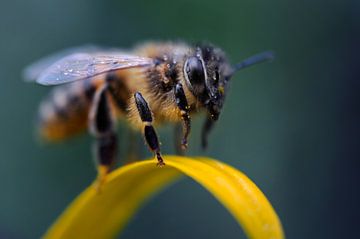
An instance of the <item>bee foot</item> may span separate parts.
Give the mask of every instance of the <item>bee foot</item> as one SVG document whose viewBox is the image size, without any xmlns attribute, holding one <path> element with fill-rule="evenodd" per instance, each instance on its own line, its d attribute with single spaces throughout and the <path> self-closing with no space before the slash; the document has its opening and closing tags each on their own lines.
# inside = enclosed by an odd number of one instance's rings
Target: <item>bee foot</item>
<svg viewBox="0 0 360 239">
<path fill-rule="evenodd" d="M 156 157 L 158 161 L 157 166 L 161 168 L 161 167 L 165 166 L 165 163 L 161 156 L 160 152 L 157 152 L 156 155 Z"/>
<path fill-rule="evenodd" d="M 183 151 L 187 150 L 188 146 L 188 144 L 186 140 L 183 140 L 181 144 L 181 148 Z"/>
<path fill-rule="evenodd" d="M 103 182 L 101 182 L 98 180 L 97 180 L 94 186 L 95 189 L 97 194 L 101 194 L 102 190 L 102 188 Z"/>
<path fill-rule="evenodd" d="M 100 194 L 102 190 L 103 186 L 106 181 L 107 175 L 109 171 L 109 167 L 108 166 L 100 165 L 98 168 L 98 175 L 94 187 L 95 185 L 95 189 L 98 195 L 99 194 Z"/>
<path fill-rule="evenodd" d="M 158 167 L 162 168 L 164 165 L 165 167 L 165 163 L 163 161 L 159 161 L 157 164 Z"/>
</svg>

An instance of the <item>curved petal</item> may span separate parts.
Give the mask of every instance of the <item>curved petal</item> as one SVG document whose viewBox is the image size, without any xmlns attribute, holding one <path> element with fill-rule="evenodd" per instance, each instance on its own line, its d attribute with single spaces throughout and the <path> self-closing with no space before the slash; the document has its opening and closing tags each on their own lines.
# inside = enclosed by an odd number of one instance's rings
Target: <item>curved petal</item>
<svg viewBox="0 0 360 239">
<path fill-rule="evenodd" d="M 153 160 L 143 161 L 124 166 L 110 174 L 107 181 L 103 186 L 101 194 L 97 194 L 93 187 L 86 189 L 65 211 L 47 232 L 44 238 L 80 238 L 113 238 L 121 231 L 143 202 L 155 193 L 178 178 L 183 174 L 192 178 L 205 188 L 225 206 L 242 227 L 249 238 L 284 238 L 281 224 L 273 208 L 266 198 L 253 182 L 243 174 L 230 166 L 215 160 L 204 158 L 197 159 L 175 156 L 165 156 L 166 167 L 160 168 L 156 167 Z"/>
</svg>

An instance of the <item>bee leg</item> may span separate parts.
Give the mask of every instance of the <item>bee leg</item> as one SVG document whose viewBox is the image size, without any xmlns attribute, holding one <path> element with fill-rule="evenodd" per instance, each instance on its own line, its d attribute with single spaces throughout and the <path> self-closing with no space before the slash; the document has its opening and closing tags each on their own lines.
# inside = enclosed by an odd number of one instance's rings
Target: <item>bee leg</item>
<svg viewBox="0 0 360 239">
<path fill-rule="evenodd" d="M 201 138 L 202 148 L 204 151 L 207 147 L 208 143 L 208 137 L 209 133 L 213 127 L 214 123 L 214 121 L 208 116 L 205 121 L 202 129 Z"/>
<path fill-rule="evenodd" d="M 107 85 L 98 90 L 95 94 L 89 116 L 90 133 L 95 136 L 94 152 L 97 165 L 98 174 L 96 186 L 97 190 L 100 191 L 102 184 L 105 182 L 107 174 L 108 174 L 115 161 L 117 153 L 117 137 L 114 128 L 114 118 L 113 113 L 109 104 Z"/>
<path fill-rule="evenodd" d="M 182 133 L 182 125 L 179 123 L 177 123 L 174 127 L 174 141 L 175 151 L 177 155 L 184 155 L 184 150 L 183 150 L 181 145 Z"/>
<path fill-rule="evenodd" d="M 177 83 L 174 88 L 175 97 L 177 106 L 180 110 L 181 115 L 183 124 L 183 136 L 181 142 L 181 146 L 182 150 L 186 150 L 188 146 L 187 140 L 190 133 L 191 127 L 191 122 L 189 114 L 190 107 L 189 106 L 182 86 L 181 83 Z"/>
<path fill-rule="evenodd" d="M 95 149 L 95 153 L 97 161 L 98 167 L 97 165 L 98 174 L 96 184 L 96 188 L 99 193 L 101 190 L 102 185 L 105 183 L 107 175 L 110 171 L 112 166 L 113 166 L 116 159 L 117 151 L 117 136 L 113 133 L 107 136 L 99 137 L 96 138 Z"/>
<path fill-rule="evenodd" d="M 144 125 L 144 129 L 143 133 L 144 133 L 145 140 L 151 151 L 154 152 L 156 157 L 158 161 L 157 165 L 161 167 L 165 165 L 161 155 L 159 141 L 155 130 L 153 126 L 152 125 L 153 120 L 151 111 L 146 101 L 143 97 L 138 91 L 134 95 L 135 100 L 138 111 L 141 119 Z"/>
</svg>

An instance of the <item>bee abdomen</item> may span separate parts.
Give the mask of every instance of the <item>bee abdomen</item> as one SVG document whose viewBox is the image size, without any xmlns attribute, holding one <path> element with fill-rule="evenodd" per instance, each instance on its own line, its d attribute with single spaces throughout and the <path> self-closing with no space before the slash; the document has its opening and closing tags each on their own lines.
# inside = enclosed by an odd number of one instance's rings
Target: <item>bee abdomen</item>
<svg viewBox="0 0 360 239">
<path fill-rule="evenodd" d="M 81 82 L 76 82 L 69 85 L 56 87 L 50 94 L 48 98 L 41 103 L 39 111 L 39 132 L 42 137 L 50 141 L 57 141 L 62 140 L 82 132 L 87 128 L 90 104 L 96 89 L 96 85 L 90 80 L 86 80 Z"/>
</svg>

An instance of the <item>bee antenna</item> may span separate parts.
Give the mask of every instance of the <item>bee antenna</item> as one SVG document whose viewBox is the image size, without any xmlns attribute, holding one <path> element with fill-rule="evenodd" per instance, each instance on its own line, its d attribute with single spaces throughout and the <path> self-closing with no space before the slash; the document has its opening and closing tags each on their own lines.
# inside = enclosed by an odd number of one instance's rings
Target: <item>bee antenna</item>
<svg viewBox="0 0 360 239">
<path fill-rule="evenodd" d="M 233 66 L 233 71 L 231 75 L 233 75 L 235 72 L 253 65 L 264 62 L 268 61 L 272 61 L 275 57 L 275 53 L 272 51 L 266 51 L 252 56 L 238 63 Z"/>
</svg>

